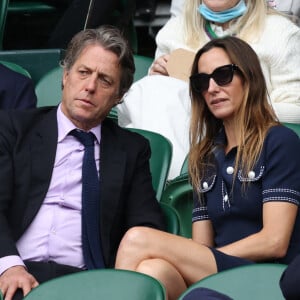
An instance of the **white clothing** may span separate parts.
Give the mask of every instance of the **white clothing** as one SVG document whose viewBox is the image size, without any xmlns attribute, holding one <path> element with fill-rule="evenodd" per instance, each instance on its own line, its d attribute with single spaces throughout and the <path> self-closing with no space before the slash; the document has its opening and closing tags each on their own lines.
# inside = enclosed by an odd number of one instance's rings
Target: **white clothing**
<svg viewBox="0 0 300 300">
<path fill-rule="evenodd" d="M 134 83 L 128 93 L 124 98 L 124 103 L 117 106 L 120 126 L 142 128 L 160 133 L 168 138 L 173 143 L 173 155 L 170 178 L 179 175 L 180 169 L 189 147 L 188 133 L 190 110 L 190 101 L 187 83 L 167 76 L 150 75 Z M 258 55 L 266 80 L 272 104 L 278 117 L 281 122 L 300 123 L 300 28 L 286 18 L 276 15 L 271 15 L 267 17 L 266 27 L 259 41 L 251 45 Z M 182 17 L 175 17 L 170 19 L 158 33 L 156 38 L 157 46 L 156 57 L 169 53 L 178 48 L 182 48 L 196 52 L 197 49 L 188 48 L 184 42 L 183 35 Z"/>
<path fill-rule="evenodd" d="M 187 82 L 171 77 L 160 75 L 147 76 L 135 82 L 124 98 L 124 102 L 116 107 L 118 111 L 118 121 L 121 126 L 139 128 L 157 132 L 168 138 L 171 142 L 173 147 L 173 156 L 169 173 L 169 178 L 173 178 L 179 175 L 181 167 L 189 149 L 189 142 L 188 133 L 189 127 L 190 105 Z"/>
<path fill-rule="evenodd" d="M 182 15 L 183 5 L 184 7 L 184 2 L 185 0 L 172 0 L 171 3 L 170 11 L 171 15 L 171 17 L 175 17 L 180 15 L 181 13 Z M 186 0 L 188 1 L 189 1 L 191 0 Z"/>
</svg>

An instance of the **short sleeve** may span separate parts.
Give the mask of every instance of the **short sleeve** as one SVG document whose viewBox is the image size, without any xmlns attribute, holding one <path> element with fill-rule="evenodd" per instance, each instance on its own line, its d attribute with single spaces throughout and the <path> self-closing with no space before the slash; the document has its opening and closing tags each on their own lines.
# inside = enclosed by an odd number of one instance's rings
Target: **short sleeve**
<svg viewBox="0 0 300 300">
<path fill-rule="evenodd" d="M 263 203 L 274 201 L 280 201 L 292 203 L 299 206 L 300 198 L 300 138 L 290 129 L 283 126 L 278 126 L 271 128 L 267 136 L 263 151 L 265 167 L 262 185 Z"/>
<path fill-rule="evenodd" d="M 193 195 L 193 202 L 194 202 L 192 214 L 192 222 L 207 220 L 209 220 L 208 212 L 206 204 L 202 203 L 199 198 L 197 194 L 197 193 L 194 192 Z"/>
</svg>

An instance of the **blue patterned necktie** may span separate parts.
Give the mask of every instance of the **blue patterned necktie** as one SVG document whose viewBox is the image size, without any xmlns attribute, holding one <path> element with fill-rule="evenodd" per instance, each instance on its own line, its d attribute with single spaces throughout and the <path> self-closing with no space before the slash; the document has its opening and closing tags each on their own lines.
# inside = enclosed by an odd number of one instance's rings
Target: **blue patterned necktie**
<svg viewBox="0 0 300 300">
<path fill-rule="evenodd" d="M 77 138 L 85 147 L 82 166 L 82 239 L 83 255 L 87 269 L 105 268 L 102 252 L 100 230 L 100 186 L 94 153 L 94 141 L 95 137 L 92 132 L 86 132 L 75 129 L 70 132 L 70 134 Z"/>
</svg>

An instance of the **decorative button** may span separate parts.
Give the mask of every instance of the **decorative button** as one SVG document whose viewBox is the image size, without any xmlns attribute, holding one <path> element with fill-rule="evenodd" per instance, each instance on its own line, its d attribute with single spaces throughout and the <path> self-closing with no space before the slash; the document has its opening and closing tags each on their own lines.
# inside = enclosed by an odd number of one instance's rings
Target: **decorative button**
<svg viewBox="0 0 300 300">
<path fill-rule="evenodd" d="M 253 171 L 249 171 L 248 176 L 249 179 L 254 179 L 255 177 L 255 172 Z"/>
<path fill-rule="evenodd" d="M 226 203 L 228 200 L 228 195 L 226 194 L 223 199 Z"/>
<path fill-rule="evenodd" d="M 227 174 L 229 174 L 230 175 L 234 173 L 234 168 L 230 166 L 229 167 L 228 166 L 226 170 Z"/>
<path fill-rule="evenodd" d="M 208 183 L 207 182 L 203 182 L 202 186 L 203 186 L 204 189 L 207 189 L 208 187 Z"/>
</svg>

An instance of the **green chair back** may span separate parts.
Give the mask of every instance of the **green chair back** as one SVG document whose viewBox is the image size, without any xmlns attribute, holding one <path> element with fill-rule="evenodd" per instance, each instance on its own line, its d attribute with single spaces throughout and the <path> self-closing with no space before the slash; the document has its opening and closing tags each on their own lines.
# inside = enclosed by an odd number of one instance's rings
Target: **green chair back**
<svg viewBox="0 0 300 300">
<path fill-rule="evenodd" d="M 295 131 L 300 138 L 300 124 L 288 123 L 284 123 L 282 124 L 289 128 Z"/>
<path fill-rule="evenodd" d="M 188 154 L 185 158 L 184 162 L 183 163 L 180 171 L 180 175 L 187 174 L 188 174 Z"/>
<path fill-rule="evenodd" d="M 3 41 L 5 29 L 6 20 L 8 5 L 9 0 L 1 0 L 0 3 L 0 50 L 3 49 Z"/>
<path fill-rule="evenodd" d="M 15 71 L 28 77 L 31 78 L 31 75 L 30 74 L 26 69 L 19 65 L 15 63 L 11 62 L 4 61 L 0 61 L 0 63 L 14 71 Z"/>
<path fill-rule="evenodd" d="M 62 82 L 62 78 L 63 70 L 62 68 L 58 66 L 47 73 L 37 82 L 35 90 L 37 97 L 38 101 L 37 102 L 37 107 L 49 106 L 53 106 L 58 105 L 61 100 L 62 92 L 62 87 L 61 89 Z"/>
<path fill-rule="evenodd" d="M 138 133 L 142 135 L 149 140 L 151 151 L 150 165 L 150 169 L 152 176 L 152 181 L 153 187 L 156 192 L 156 196 L 158 201 L 160 201 L 164 189 L 166 184 L 171 162 L 172 154 L 172 144 L 167 138 L 162 135 L 158 133 L 146 130 L 135 128 L 128 128 L 128 130 Z"/>
<path fill-rule="evenodd" d="M 145 56 L 139 55 L 134 55 L 134 61 L 136 69 L 134 76 L 134 81 L 136 81 L 142 78 L 148 74 L 148 70 L 150 67 L 153 61 L 153 58 Z"/>
<path fill-rule="evenodd" d="M 44 1 L 32 0 L 33 1 L 21 0 L 22 1 L 14 0 L 10 0 L 9 2 L 8 9 L 8 13 L 21 14 L 43 13 L 54 12 L 57 10 L 56 7 L 45 3 Z"/>
<path fill-rule="evenodd" d="M 180 220 L 177 211 L 171 206 L 166 203 L 161 202 L 159 203 L 165 216 L 166 224 L 167 228 L 167 232 L 178 235 L 180 234 Z"/>
<path fill-rule="evenodd" d="M 161 202 L 166 203 L 173 207 L 178 213 L 181 227 L 180 231 L 180 235 L 188 238 L 192 238 L 192 219 L 193 197 L 193 190 L 191 185 L 189 182 L 187 174 L 182 174 L 184 175 L 179 176 L 168 182 L 162 194 Z"/>
<path fill-rule="evenodd" d="M 182 300 L 192 289 L 199 287 L 203 287 L 212 289 L 225 294 L 234 299 L 251 300 L 284 300 L 284 299 L 279 286 L 279 280 L 282 273 L 287 265 L 266 263 L 258 263 L 256 264 L 244 266 L 231 269 L 212 275 L 201 280 L 191 286 L 180 296 L 178 300 Z"/>
<path fill-rule="evenodd" d="M 100 299 L 121 300 L 165 300 L 166 298 L 164 288 L 161 283 L 152 277 L 136 272 L 123 270 L 107 269 L 97 270 L 84 271 L 60 277 L 44 282 L 30 292 L 23 300 L 80 300 L 84 299 L 89 300 Z"/>
<path fill-rule="evenodd" d="M 53 69 L 59 67 L 59 63 L 64 57 L 65 51 L 61 49 L 34 49 L 32 50 L 12 50 L 0 51 L 0 60 L 16 63 L 26 69 L 30 74 L 33 81 L 36 85 L 39 80 L 46 74 Z"/>
</svg>

